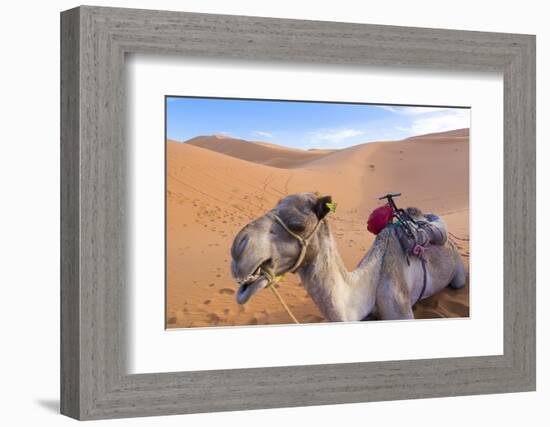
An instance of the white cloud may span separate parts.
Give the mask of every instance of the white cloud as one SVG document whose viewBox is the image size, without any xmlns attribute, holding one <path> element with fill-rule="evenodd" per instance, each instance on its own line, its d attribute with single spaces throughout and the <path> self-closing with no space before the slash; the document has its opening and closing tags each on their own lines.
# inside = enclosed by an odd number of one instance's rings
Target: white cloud
<svg viewBox="0 0 550 427">
<path fill-rule="evenodd" d="M 341 143 L 347 139 L 362 135 L 366 132 L 354 129 L 329 129 L 327 130 L 320 130 L 309 132 L 309 134 L 313 143 L 322 144 L 330 144 L 337 145 Z"/>
<path fill-rule="evenodd" d="M 252 131 L 252 134 L 262 137 L 271 138 L 273 137 L 273 134 L 268 132 L 262 131 Z"/>
<path fill-rule="evenodd" d="M 410 134 L 411 135 L 419 135 L 446 131 L 463 128 L 470 128 L 470 109 L 448 109 L 443 112 L 436 114 L 431 114 L 427 117 L 414 118 L 410 126 L 399 128 L 401 130 Z"/>
<path fill-rule="evenodd" d="M 420 107 L 400 106 L 381 106 L 383 105 L 377 107 L 397 114 L 410 115 L 420 115 L 434 113 L 440 113 L 458 110 L 454 108 L 442 107 L 426 107 L 418 106 Z"/>
<path fill-rule="evenodd" d="M 380 108 L 393 113 L 401 117 L 399 121 L 403 123 L 395 128 L 408 136 L 419 135 L 447 131 L 462 128 L 466 128 L 470 127 L 470 110 L 463 108 L 439 107 L 428 107 L 388 106 L 377 106 Z"/>
</svg>

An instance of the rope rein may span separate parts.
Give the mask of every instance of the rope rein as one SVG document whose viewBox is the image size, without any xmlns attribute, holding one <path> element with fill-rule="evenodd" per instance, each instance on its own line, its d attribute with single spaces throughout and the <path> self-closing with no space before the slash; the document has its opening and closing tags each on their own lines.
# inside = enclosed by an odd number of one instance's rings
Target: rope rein
<svg viewBox="0 0 550 427">
<path fill-rule="evenodd" d="M 291 236 L 297 240 L 300 246 L 300 253 L 292 267 L 287 273 L 294 273 L 301 265 L 305 257 L 310 240 L 317 231 L 323 220 L 318 221 L 313 229 L 306 238 L 304 238 L 291 230 L 281 218 L 276 214 L 270 211 L 267 215 L 276 222 Z M 270 288 L 285 310 L 294 323 L 301 324 L 294 315 L 276 288 L 275 285 L 286 273 L 276 276 L 270 271 L 262 270 L 268 279 L 268 284 L 266 287 Z"/>
<path fill-rule="evenodd" d="M 293 314 L 289 307 L 287 305 L 282 297 L 276 288 L 275 283 L 276 282 L 272 282 L 268 286 L 272 291 L 283 307 L 287 313 L 291 318 L 295 324 L 301 324 Z"/>
</svg>

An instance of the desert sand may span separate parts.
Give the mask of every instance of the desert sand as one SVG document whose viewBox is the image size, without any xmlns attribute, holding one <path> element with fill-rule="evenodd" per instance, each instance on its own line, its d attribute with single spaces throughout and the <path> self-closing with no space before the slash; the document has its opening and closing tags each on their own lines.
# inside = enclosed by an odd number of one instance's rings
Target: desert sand
<svg viewBox="0 0 550 427">
<path fill-rule="evenodd" d="M 233 238 L 242 227 L 274 206 L 280 198 L 296 192 L 317 191 L 323 195 L 331 194 L 338 205 L 336 213 L 327 218 L 347 268 L 353 270 L 376 237 L 366 230 L 366 220 L 370 212 L 382 203 L 376 197 L 389 192 L 400 191 L 404 195 L 396 200 L 401 207 L 416 206 L 425 212 L 438 214 L 445 219 L 462 255 L 469 272 L 469 129 L 460 129 L 452 131 L 414 137 L 403 140 L 368 143 L 340 150 L 299 150 L 262 142 L 254 142 L 219 136 L 200 136 L 184 143 L 167 141 L 167 274 L 166 323 L 168 328 L 292 323 L 287 314 L 269 289 L 259 292 L 245 306 L 239 306 L 234 299 L 237 287 L 230 274 L 230 249 Z M 469 284 L 461 290 L 448 289 L 417 304 L 414 309 L 416 318 L 467 317 L 469 313 Z M 286 275 L 285 280 L 276 286 L 300 323 L 323 322 L 323 318 L 301 285 L 297 275 Z"/>
</svg>

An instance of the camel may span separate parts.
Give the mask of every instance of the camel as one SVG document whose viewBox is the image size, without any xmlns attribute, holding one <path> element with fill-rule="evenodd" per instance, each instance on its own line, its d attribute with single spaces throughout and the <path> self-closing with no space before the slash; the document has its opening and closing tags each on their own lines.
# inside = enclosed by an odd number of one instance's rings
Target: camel
<svg viewBox="0 0 550 427">
<path fill-rule="evenodd" d="M 277 277 L 287 273 L 299 273 L 302 284 L 327 321 L 342 321 L 414 319 L 413 306 L 418 300 L 427 298 L 439 292 L 448 286 L 457 289 L 465 286 L 466 278 L 464 266 L 456 247 L 449 241 L 442 245 L 431 245 L 425 253 L 426 267 L 426 283 L 421 260 L 416 257 L 409 257 L 409 262 L 392 227 L 385 227 L 376 237 L 374 242 L 354 271 L 348 272 L 343 263 L 326 217 L 330 210 L 327 204 L 332 202 L 331 196 L 319 197 L 313 193 L 300 193 L 287 196 L 280 201 L 275 208 L 245 226 L 235 237 L 231 250 L 232 261 L 231 268 L 233 277 L 239 285 L 236 297 L 238 304 L 245 304 L 254 294 L 272 284 Z"/>
</svg>

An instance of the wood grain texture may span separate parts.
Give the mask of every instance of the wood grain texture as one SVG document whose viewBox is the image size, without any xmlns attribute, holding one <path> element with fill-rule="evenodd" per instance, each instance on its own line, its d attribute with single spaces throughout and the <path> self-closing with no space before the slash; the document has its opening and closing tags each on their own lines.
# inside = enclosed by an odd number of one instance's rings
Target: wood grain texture
<svg viewBox="0 0 550 427">
<path fill-rule="evenodd" d="M 431 29 L 125 9 L 82 7 L 62 13 L 62 115 L 61 159 L 62 163 L 62 364 L 61 393 L 62 413 L 78 419 L 93 419 L 327 404 L 535 390 L 535 36 Z M 291 62 L 295 65 L 315 63 L 349 67 L 377 65 L 444 69 L 502 71 L 504 78 L 504 213 L 504 355 L 498 356 L 210 371 L 129 375 L 125 369 L 126 344 L 125 303 L 131 273 L 127 265 L 128 236 L 125 215 L 127 207 L 127 145 L 124 135 L 125 103 L 124 56 L 128 53 L 173 54 L 193 57 Z"/>
<path fill-rule="evenodd" d="M 79 59 L 79 10 L 67 11 L 61 21 L 61 95 L 62 100 L 60 114 L 62 126 L 61 131 L 60 163 L 62 167 L 61 180 L 61 243 L 61 296 L 60 300 L 61 314 L 61 371 L 60 385 L 61 389 L 61 412 L 73 417 L 78 417 L 80 413 L 80 385 L 79 376 L 80 372 L 79 341 L 80 308 L 79 267 L 79 168 L 79 101 L 80 91 L 78 75 L 80 66 Z"/>
</svg>

